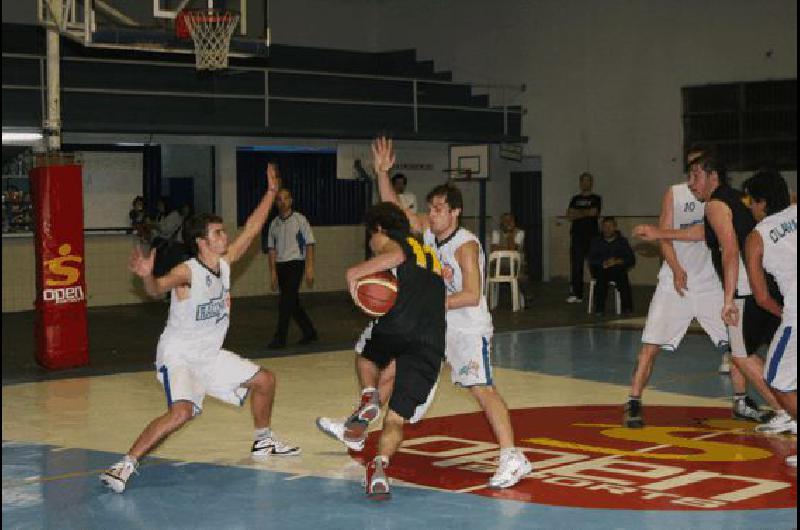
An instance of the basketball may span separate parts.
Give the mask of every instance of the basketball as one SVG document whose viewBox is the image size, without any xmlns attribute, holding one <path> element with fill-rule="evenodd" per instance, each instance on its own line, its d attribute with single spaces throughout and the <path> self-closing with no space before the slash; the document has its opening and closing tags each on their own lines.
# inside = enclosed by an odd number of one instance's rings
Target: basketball
<svg viewBox="0 0 800 530">
<path fill-rule="evenodd" d="M 393 306 L 397 297 L 398 285 L 396 277 L 390 272 L 385 271 L 365 276 L 357 281 L 356 290 L 356 305 L 366 314 L 373 317 L 378 317 L 387 313 Z"/>
</svg>

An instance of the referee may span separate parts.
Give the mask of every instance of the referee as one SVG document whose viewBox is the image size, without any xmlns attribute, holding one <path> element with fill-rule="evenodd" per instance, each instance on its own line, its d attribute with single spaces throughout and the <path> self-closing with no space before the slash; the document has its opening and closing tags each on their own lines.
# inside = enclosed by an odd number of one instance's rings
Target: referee
<svg viewBox="0 0 800 530">
<path fill-rule="evenodd" d="M 277 329 L 274 338 L 268 347 L 273 349 L 286 347 L 289 322 L 292 317 L 302 330 L 302 338 L 298 344 L 309 344 L 319 339 L 316 330 L 300 303 L 299 288 L 304 275 L 308 286 L 313 285 L 314 273 L 314 235 L 306 217 L 292 209 L 292 195 L 288 189 L 280 189 L 276 199 L 278 214 L 270 224 L 268 232 L 268 248 L 272 290 L 279 289 L 279 312 Z"/>
</svg>

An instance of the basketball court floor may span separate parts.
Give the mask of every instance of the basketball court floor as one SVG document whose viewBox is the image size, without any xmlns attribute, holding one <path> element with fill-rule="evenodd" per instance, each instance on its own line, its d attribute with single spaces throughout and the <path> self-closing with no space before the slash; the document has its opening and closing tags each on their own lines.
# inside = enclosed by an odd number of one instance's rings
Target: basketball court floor
<svg viewBox="0 0 800 530">
<path fill-rule="evenodd" d="M 279 376 L 273 427 L 279 437 L 303 447 L 302 456 L 255 462 L 248 457 L 252 431 L 248 408 L 239 409 L 208 399 L 203 414 L 163 444 L 142 466 L 122 496 L 102 488 L 97 473 L 120 458 L 143 426 L 164 410 L 165 396 L 151 371 L 3 385 L 3 528 L 488 528 L 663 528 L 786 529 L 796 527 L 797 471 L 784 465 L 784 458 L 796 449 L 795 437 L 756 434 L 751 423 L 730 420 L 729 381 L 717 373 L 719 359 L 703 335 L 688 335 L 680 351 L 661 355 L 645 399 L 646 429 L 629 431 L 620 425 L 630 372 L 640 338 L 639 330 L 610 326 L 569 327 L 499 333 L 495 340 L 495 380 L 512 410 L 517 442 L 534 462 L 535 471 L 512 490 L 490 491 L 484 487 L 499 453 L 487 425 L 467 393 L 452 386 L 444 372 L 432 410 L 423 422 L 406 430 L 406 442 L 389 469 L 393 482 L 392 499 L 374 503 L 363 496 L 361 455 L 347 453 L 340 444 L 318 432 L 313 421 L 318 415 L 345 416 L 354 404 L 357 392 L 351 351 L 331 351 L 258 360 Z M 372 431 L 364 454 L 373 455 L 378 433 Z"/>
</svg>

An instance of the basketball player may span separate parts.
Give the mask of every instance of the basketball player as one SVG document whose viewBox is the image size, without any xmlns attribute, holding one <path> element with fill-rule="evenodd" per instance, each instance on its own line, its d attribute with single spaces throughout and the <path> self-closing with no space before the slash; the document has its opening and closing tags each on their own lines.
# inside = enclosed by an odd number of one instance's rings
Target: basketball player
<svg viewBox="0 0 800 530">
<path fill-rule="evenodd" d="M 796 436 L 797 394 L 797 204 L 790 205 L 790 195 L 785 181 L 776 171 L 764 171 L 758 173 L 744 183 L 744 189 L 750 199 L 749 207 L 758 223 L 746 240 L 746 264 L 750 283 L 755 300 L 762 308 L 781 318 L 781 324 L 771 341 L 765 365 L 764 378 L 774 390 L 778 399 L 792 419 L 787 431 Z M 770 295 L 765 276 L 765 270 L 774 277 L 783 296 L 783 307 Z M 796 468 L 797 457 L 795 453 L 786 459 L 786 464 Z"/>
<path fill-rule="evenodd" d="M 398 294 L 394 305 L 387 313 L 372 323 L 369 335 L 362 343 L 361 356 L 379 369 L 384 369 L 394 360 L 394 387 L 383 422 L 377 456 L 367 464 L 365 484 L 368 497 L 383 498 L 389 495 L 389 484 L 385 471 L 391 458 L 402 443 L 404 422 L 416 423 L 421 420 L 432 400 L 444 356 L 445 342 L 445 288 L 440 276 L 441 266 L 431 248 L 424 248 L 411 236 L 409 222 L 402 209 L 393 203 L 383 202 L 370 208 L 366 216 L 366 224 L 370 237 L 370 247 L 374 255 L 371 259 L 349 268 L 346 275 L 351 294 L 357 300 L 356 287 L 358 278 L 381 271 L 394 270 L 398 283 Z"/>
<path fill-rule="evenodd" d="M 786 429 L 791 419 L 785 412 L 763 378 L 763 360 L 755 353 L 767 334 L 771 338 L 780 321 L 757 306 L 752 295 L 740 251 L 744 246 L 745 239 L 755 225 L 755 220 L 745 205 L 740 194 L 728 185 L 726 171 L 720 161 L 713 155 L 707 153 L 692 162 L 690 167 L 689 188 L 695 197 L 706 204 L 703 224 L 681 229 L 663 229 L 647 225 L 636 227 L 634 234 L 644 239 L 675 239 L 684 241 L 705 240 L 710 251 L 715 270 L 723 285 L 723 301 L 721 316 L 727 327 L 733 363 L 755 387 L 775 413 L 765 413 L 756 421 L 769 422 L 769 432 L 780 432 Z M 735 388 L 734 413 L 736 417 L 741 417 L 737 412 L 747 400 L 741 389 Z"/>
<path fill-rule="evenodd" d="M 277 190 L 277 170 L 271 163 L 267 169 L 268 191 L 248 219 L 241 233 L 229 244 L 221 218 L 212 214 L 202 214 L 189 220 L 184 229 L 184 238 L 194 257 L 175 266 L 164 276 L 156 278 L 152 274 L 155 254 L 152 250 L 146 255 L 137 247 L 130 260 L 130 270 L 143 280 L 145 291 L 154 298 L 171 291 L 170 311 L 166 326 L 159 340 L 156 360 L 157 376 L 166 394 L 168 411 L 148 424 L 122 460 L 100 475 L 101 482 L 117 493 L 122 493 L 131 474 L 136 472 L 139 460 L 170 435 L 200 413 L 206 394 L 240 407 L 251 392 L 251 407 L 255 430 L 251 453 L 256 458 L 271 455 L 297 455 L 301 450 L 276 440 L 270 428 L 271 415 L 275 391 L 275 376 L 269 371 L 222 348 L 229 324 L 230 306 L 230 265 L 243 256 L 255 237 L 259 235 L 274 201 Z"/>
<path fill-rule="evenodd" d="M 493 328 L 485 297 L 483 284 L 485 259 L 480 243 L 473 234 L 458 225 L 464 203 L 460 191 L 451 185 L 446 184 L 434 188 L 427 197 L 430 214 L 416 214 L 406 209 L 412 232 L 421 232 L 426 246 L 434 249 L 442 265 L 442 274 L 447 290 L 447 330 L 445 356 L 452 369 L 451 378 L 454 384 L 467 388 L 483 410 L 493 430 L 501 449 L 498 469 L 488 482 L 488 487 L 494 489 L 512 487 L 533 469 L 524 453 L 514 446 L 514 434 L 507 406 L 493 384 L 490 356 L 490 350 Z M 373 144 L 374 163 L 382 200 L 400 204 L 391 185 L 388 174 L 395 160 L 391 140 L 379 137 Z M 376 406 L 376 395 L 384 396 L 384 388 L 379 392 L 373 390 L 371 396 L 364 396 L 361 406 L 351 418 L 359 416 L 360 412 Z M 386 378 L 384 373 L 380 379 L 385 382 Z M 336 432 L 340 433 L 344 430 L 337 427 Z"/>
<path fill-rule="evenodd" d="M 697 319 L 715 346 L 724 355 L 729 349 L 727 332 L 719 310 L 723 302 L 723 288 L 713 268 L 710 251 L 702 241 L 683 241 L 659 240 L 664 261 L 658 276 L 658 283 L 651 302 L 642 338 L 642 345 L 634 371 L 629 399 L 625 407 L 624 422 L 625 427 L 640 428 L 644 426 L 641 403 L 641 395 L 651 375 L 656 357 L 660 350 L 675 351 L 679 346 L 692 320 Z M 705 205 L 692 195 L 686 182 L 669 187 L 664 195 L 659 223 L 660 228 L 684 228 L 703 224 Z M 733 413 L 754 419 L 760 413 L 750 399 L 750 404 L 745 401 L 743 411 Z M 702 149 L 694 148 L 687 153 L 687 164 L 691 164 L 694 160 L 702 155 Z M 740 386 L 744 383 L 739 374 Z"/>
</svg>

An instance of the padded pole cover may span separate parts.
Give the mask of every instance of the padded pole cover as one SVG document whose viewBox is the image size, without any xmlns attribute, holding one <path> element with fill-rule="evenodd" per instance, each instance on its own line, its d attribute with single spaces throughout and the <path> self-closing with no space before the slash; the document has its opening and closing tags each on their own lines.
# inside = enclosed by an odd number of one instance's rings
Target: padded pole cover
<svg viewBox="0 0 800 530">
<path fill-rule="evenodd" d="M 34 238 L 36 273 L 36 293 L 34 322 L 36 349 L 35 354 L 37 363 L 46 369 L 55 370 L 83 366 L 89 363 L 85 273 L 81 165 L 52 165 L 34 168 L 30 173 L 34 210 Z"/>
</svg>

